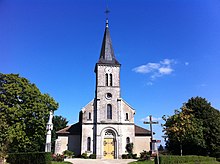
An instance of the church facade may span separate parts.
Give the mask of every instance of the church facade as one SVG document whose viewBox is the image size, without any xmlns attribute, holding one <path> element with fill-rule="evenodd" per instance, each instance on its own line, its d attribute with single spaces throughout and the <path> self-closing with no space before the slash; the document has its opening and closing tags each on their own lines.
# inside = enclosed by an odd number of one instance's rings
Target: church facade
<svg viewBox="0 0 220 164">
<path fill-rule="evenodd" d="M 150 141 L 151 131 L 135 125 L 134 120 L 135 111 L 126 101 L 121 98 L 120 77 L 120 72 L 121 64 L 117 60 L 114 53 L 107 20 L 99 59 L 95 66 L 96 81 L 95 96 L 79 113 L 79 122 L 60 130 L 57 132 L 58 138 L 56 141 L 55 149 L 55 153 L 62 154 L 63 151 L 68 150 L 74 151 L 75 155 L 79 155 L 83 153 L 92 154 L 96 154 L 96 158 L 113 159 L 117 159 L 122 157 L 122 154 L 126 154 L 126 146 L 129 142 L 134 144 L 133 152 L 138 155 L 144 150 L 149 151 L 150 149 Z"/>
</svg>

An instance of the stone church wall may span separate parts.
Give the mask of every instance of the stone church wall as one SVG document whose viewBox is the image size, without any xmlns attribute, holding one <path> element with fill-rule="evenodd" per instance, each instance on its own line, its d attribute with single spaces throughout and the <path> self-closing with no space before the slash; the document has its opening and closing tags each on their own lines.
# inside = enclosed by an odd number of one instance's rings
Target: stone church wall
<svg viewBox="0 0 220 164">
<path fill-rule="evenodd" d="M 150 136 L 135 136 L 134 144 L 134 148 L 133 151 L 134 149 L 134 154 L 137 154 L 138 157 L 140 154 L 140 152 L 144 151 L 142 150 L 150 151 Z"/>
</svg>

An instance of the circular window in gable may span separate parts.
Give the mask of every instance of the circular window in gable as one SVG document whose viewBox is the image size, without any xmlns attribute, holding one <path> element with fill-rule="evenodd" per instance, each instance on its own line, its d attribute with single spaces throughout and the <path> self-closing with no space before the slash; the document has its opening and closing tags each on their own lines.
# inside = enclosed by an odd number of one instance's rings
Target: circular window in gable
<svg viewBox="0 0 220 164">
<path fill-rule="evenodd" d="M 111 99 L 112 98 L 112 94 L 111 93 L 107 93 L 106 96 L 107 99 Z"/>
</svg>

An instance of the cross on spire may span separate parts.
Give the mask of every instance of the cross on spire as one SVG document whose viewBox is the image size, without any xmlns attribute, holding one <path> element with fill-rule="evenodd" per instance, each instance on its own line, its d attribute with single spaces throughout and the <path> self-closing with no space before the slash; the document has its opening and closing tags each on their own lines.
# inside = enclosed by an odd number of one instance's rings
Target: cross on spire
<svg viewBox="0 0 220 164">
<path fill-rule="evenodd" d="M 108 27 L 108 15 L 110 12 L 110 11 L 107 6 L 105 11 L 106 17 L 106 27 Z"/>
</svg>

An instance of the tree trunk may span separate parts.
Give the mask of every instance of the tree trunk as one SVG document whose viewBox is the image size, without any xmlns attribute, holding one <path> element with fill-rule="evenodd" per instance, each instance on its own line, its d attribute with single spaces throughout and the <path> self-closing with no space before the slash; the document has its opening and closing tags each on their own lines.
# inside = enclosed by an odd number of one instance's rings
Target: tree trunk
<svg viewBox="0 0 220 164">
<path fill-rule="evenodd" d="M 182 157 L 182 144 L 180 144 L 180 154 Z"/>
</svg>

